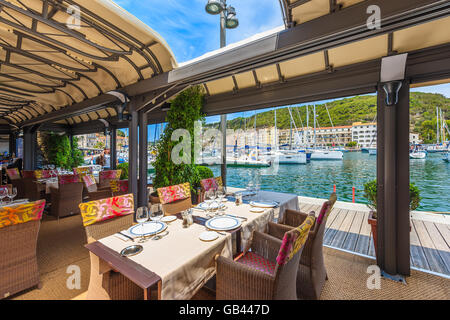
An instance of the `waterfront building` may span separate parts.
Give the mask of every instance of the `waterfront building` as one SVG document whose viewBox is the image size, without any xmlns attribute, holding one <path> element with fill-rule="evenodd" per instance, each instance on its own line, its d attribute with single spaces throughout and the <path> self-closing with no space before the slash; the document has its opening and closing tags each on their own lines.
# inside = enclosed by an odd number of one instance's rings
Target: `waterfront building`
<svg viewBox="0 0 450 320">
<path fill-rule="evenodd" d="M 359 147 L 366 148 L 371 147 L 376 149 L 377 144 L 377 140 L 376 136 L 377 132 L 377 123 L 370 123 L 354 122 L 351 127 L 352 137 L 352 141 L 356 141 Z"/>
</svg>

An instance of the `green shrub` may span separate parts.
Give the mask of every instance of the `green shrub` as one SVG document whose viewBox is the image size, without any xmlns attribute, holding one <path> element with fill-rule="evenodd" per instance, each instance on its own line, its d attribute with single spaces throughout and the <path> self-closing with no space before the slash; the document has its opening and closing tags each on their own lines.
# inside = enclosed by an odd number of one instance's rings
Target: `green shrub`
<svg viewBox="0 0 450 320">
<path fill-rule="evenodd" d="M 62 168 L 69 169 L 82 165 L 84 161 L 82 153 L 78 148 L 78 139 L 74 136 L 72 146 L 70 143 L 70 138 L 66 135 L 60 135 L 52 132 L 50 133 L 43 133 L 41 136 L 42 138 L 40 147 L 45 161 L 48 164 L 52 164 Z"/>
<path fill-rule="evenodd" d="M 367 205 L 374 213 L 373 215 L 376 219 L 377 201 L 377 180 L 375 179 L 364 184 L 364 196 L 368 201 Z M 418 208 L 421 200 L 419 188 L 413 183 L 410 183 L 409 191 L 410 197 L 410 212 Z"/>
<path fill-rule="evenodd" d="M 198 173 L 200 178 L 200 180 L 211 178 L 215 177 L 212 171 L 209 167 L 201 166 L 197 166 Z"/>
<path fill-rule="evenodd" d="M 128 178 L 128 173 L 129 167 L 128 163 L 122 163 L 118 165 L 117 164 L 117 169 L 121 169 L 122 170 L 120 178 L 122 180 L 127 180 Z"/>
</svg>

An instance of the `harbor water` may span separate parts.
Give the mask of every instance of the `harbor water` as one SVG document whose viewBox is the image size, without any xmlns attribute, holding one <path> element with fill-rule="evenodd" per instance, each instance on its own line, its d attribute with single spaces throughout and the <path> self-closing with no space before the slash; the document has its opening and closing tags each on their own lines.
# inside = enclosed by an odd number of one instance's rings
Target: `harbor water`
<svg viewBox="0 0 450 320">
<path fill-rule="evenodd" d="M 355 203 L 366 203 L 363 188 L 364 183 L 376 178 L 376 156 L 360 152 L 346 152 L 343 160 L 331 161 L 312 161 L 305 165 L 280 165 L 277 175 L 263 175 L 261 181 L 261 190 L 265 190 L 292 193 L 302 196 L 321 198 L 328 198 L 335 184 L 338 200 L 352 202 L 352 187 L 355 187 Z M 410 159 L 410 171 L 411 181 L 419 187 L 422 200 L 418 211 L 450 212 L 450 163 L 443 161 L 443 153 L 429 153 L 426 159 Z M 256 171 L 263 169 L 253 168 L 227 167 L 227 184 L 232 187 L 246 188 L 248 183 Z M 220 175 L 220 166 L 211 166 L 215 176 Z"/>
</svg>

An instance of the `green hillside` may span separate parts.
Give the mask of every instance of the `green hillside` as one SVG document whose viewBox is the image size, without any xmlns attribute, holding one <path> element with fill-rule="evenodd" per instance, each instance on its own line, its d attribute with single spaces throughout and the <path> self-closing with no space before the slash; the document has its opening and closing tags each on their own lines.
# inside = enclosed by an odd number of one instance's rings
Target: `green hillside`
<svg viewBox="0 0 450 320">
<path fill-rule="evenodd" d="M 320 104 L 316 105 L 317 120 L 320 127 L 332 126 L 326 108 L 327 106 L 334 126 L 349 125 L 356 121 L 367 122 L 371 122 L 375 119 L 376 113 L 376 95 L 367 95 L 365 96 L 357 96 L 333 101 L 326 104 Z M 446 120 L 450 118 L 450 99 L 440 94 L 436 94 L 413 92 L 410 98 L 410 104 L 411 114 L 410 123 L 413 132 L 418 132 L 425 143 L 435 142 L 436 133 L 436 107 L 440 107 L 446 116 Z M 254 115 L 245 118 L 241 117 L 228 121 L 228 128 L 236 129 L 252 128 L 254 127 Z M 273 127 L 274 123 L 274 110 L 269 111 L 257 114 L 257 128 Z M 291 107 L 291 111 L 296 125 L 299 128 L 306 125 L 306 106 L 299 107 Z M 290 118 L 288 108 L 282 108 L 277 110 L 277 125 L 279 129 L 288 129 L 290 126 Z M 309 114 L 309 125 L 313 126 L 313 105 L 308 106 Z M 450 127 L 450 119 L 446 122 Z M 212 124 L 213 127 L 219 124 Z"/>
</svg>

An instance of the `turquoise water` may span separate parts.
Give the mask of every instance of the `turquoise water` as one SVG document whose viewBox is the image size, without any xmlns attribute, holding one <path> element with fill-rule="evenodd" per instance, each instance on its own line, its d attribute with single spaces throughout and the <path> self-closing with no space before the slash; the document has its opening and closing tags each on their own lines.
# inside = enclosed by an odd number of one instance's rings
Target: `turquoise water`
<svg viewBox="0 0 450 320">
<path fill-rule="evenodd" d="M 363 183 L 376 178 L 376 156 L 371 156 L 367 153 L 355 152 L 344 153 L 344 159 L 340 161 L 312 161 L 305 165 L 280 165 L 278 175 L 264 175 L 261 180 L 261 190 L 284 192 L 292 193 L 303 196 L 322 198 L 327 198 L 332 191 L 335 183 L 338 199 L 344 201 L 352 201 L 352 187 L 356 187 L 355 196 L 355 201 L 359 203 L 366 203 L 363 193 Z M 429 154 L 425 160 L 410 159 L 410 171 L 411 179 L 420 189 L 422 198 L 421 205 L 417 210 L 426 211 L 450 212 L 450 163 L 442 160 L 443 155 L 439 153 Z M 252 168 L 235 168 L 229 167 L 227 171 L 228 186 L 245 188 L 255 171 L 262 169 Z M 220 175 L 220 166 L 212 166 L 211 168 L 216 176 Z"/>
</svg>

